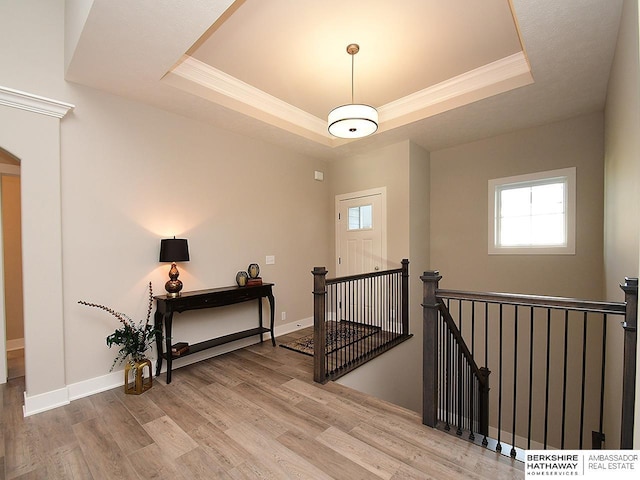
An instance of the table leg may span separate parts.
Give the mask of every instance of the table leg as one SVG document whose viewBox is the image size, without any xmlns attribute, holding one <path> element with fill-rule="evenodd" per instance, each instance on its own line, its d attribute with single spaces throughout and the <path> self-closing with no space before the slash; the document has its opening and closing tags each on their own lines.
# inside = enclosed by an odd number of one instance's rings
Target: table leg
<svg viewBox="0 0 640 480">
<path fill-rule="evenodd" d="M 157 332 L 156 337 L 156 346 L 157 356 L 156 371 L 156 378 L 160 375 L 163 359 L 162 335 L 163 329 L 162 321 L 163 319 L 163 314 L 159 312 L 156 307 L 156 311 L 154 315 L 154 326 Z"/>
<path fill-rule="evenodd" d="M 263 325 L 263 312 L 262 301 L 262 297 L 257 298 L 258 303 L 259 323 L 259 328 L 262 329 Z M 259 335 L 260 337 L 261 344 L 264 340 L 264 336 L 262 330 Z"/>
<path fill-rule="evenodd" d="M 276 343 L 274 331 L 275 309 L 275 299 L 273 295 L 274 294 L 268 294 L 267 296 L 270 306 L 270 329 L 272 344 L 275 348 L 276 344 Z"/>
<path fill-rule="evenodd" d="M 171 344 L 172 338 L 172 319 L 173 313 L 172 312 L 164 314 L 165 333 L 166 355 L 167 360 L 166 383 L 171 384 L 172 360 Z"/>
</svg>

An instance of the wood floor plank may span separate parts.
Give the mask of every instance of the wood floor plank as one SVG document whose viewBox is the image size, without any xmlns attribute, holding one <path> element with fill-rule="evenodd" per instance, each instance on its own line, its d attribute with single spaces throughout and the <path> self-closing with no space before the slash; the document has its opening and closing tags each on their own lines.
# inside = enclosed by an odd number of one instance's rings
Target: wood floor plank
<svg viewBox="0 0 640 480">
<path fill-rule="evenodd" d="M 113 391 L 108 391 L 90 397 L 94 405 L 101 412 L 100 416 L 110 428 L 111 434 L 122 450 L 126 452 L 132 452 L 151 444 L 152 440 L 140 424 L 124 406 Z"/>
<path fill-rule="evenodd" d="M 174 459 L 169 457 L 154 443 L 143 448 L 129 455 L 128 458 L 140 479 L 177 480 L 187 480 L 191 478 L 178 463 Z"/>
<path fill-rule="evenodd" d="M 297 429 L 310 432 L 317 434 L 325 430 L 330 425 L 309 415 L 298 408 L 272 396 L 254 386 L 247 384 L 243 384 L 233 389 L 262 409 L 265 413 L 264 415 L 276 422 L 280 427 L 278 434 L 283 433 L 288 430 Z"/>
<path fill-rule="evenodd" d="M 148 391 L 149 395 L 135 395 L 125 394 L 123 389 L 117 389 L 111 390 L 114 394 L 135 419 L 141 424 L 147 423 L 164 415 L 166 413 L 153 402 L 154 395 L 158 395 L 163 396 L 167 394 L 163 390 L 163 386 L 154 381 L 154 387 Z"/>
<path fill-rule="evenodd" d="M 358 439 L 396 459 L 413 467 L 427 476 L 438 479 L 457 478 L 463 478 L 473 480 L 479 480 L 482 478 L 472 470 L 464 467 L 455 461 L 444 460 L 437 462 L 432 461 L 433 456 L 428 451 L 373 426 L 364 423 L 349 431 L 349 435 Z"/>
<path fill-rule="evenodd" d="M 367 480 L 371 479 L 371 473 L 366 469 L 341 454 L 321 443 L 305 433 L 300 431 L 288 431 L 277 437 L 277 441 L 325 472 L 334 479 L 357 480 Z"/>
<path fill-rule="evenodd" d="M 105 423 L 102 418 L 94 418 L 83 422 L 77 423 L 72 427 L 92 476 L 96 479 L 117 480 L 135 480 L 140 479 L 125 453 L 119 446 L 111 434 L 110 428 Z"/>
<path fill-rule="evenodd" d="M 429 477 L 422 472 L 408 465 L 338 429 L 339 428 L 331 427 L 318 436 L 317 440 L 335 451 L 340 453 L 378 477 L 384 479 L 389 480 L 394 477 L 399 478 L 410 478 L 423 480 Z"/>
<path fill-rule="evenodd" d="M 213 479 L 220 480 L 232 480 L 232 477 L 217 463 L 216 459 L 200 448 L 195 449 L 186 453 L 177 459 L 177 463 L 181 465 L 182 471 L 189 475 L 184 478 L 194 479 L 209 480 Z"/>
<path fill-rule="evenodd" d="M 166 415 L 143 425 L 144 430 L 148 433 L 165 456 L 174 459 L 198 447 L 198 445 L 185 431 L 180 428 L 176 422 Z"/>
<path fill-rule="evenodd" d="M 76 443 L 61 447 L 52 452 L 46 458 L 43 462 L 47 480 L 88 480 L 94 478 L 90 470 L 80 446 Z"/>
<path fill-rule="evenodd" d="M 266 436 L 252 425 L 248 423 L 240 423 L 225 432 L 227 436 L 233 439 L 240 444 L 252 455 L 257 458 L 268 467 L 270 471 L 280 474 L 282 478 L 295 478 L 315 480 L 331 480 L 330 476 L 303 458 L 297 455 L 283 445 Z"/>
<path fill-rule="evenodd" d="M 181 429 L 188 432 L 204 424 L 208 423 L 208 420 L 203 416 L 185 399 L 178 392 L 172 391 L 164 391 L 161 389 L 151 389 L 145 397 L 153 402 L 159 411 L 172 418 Z"/>
<path fill-rule="evenodd" d="M 191 432 L 191 437 L 199 444 L 199 450 L 213 459 L 219 467 L 220 465 L 226 472 L 240 465 L 246 460 L 247 452 L 241 446 L 231 439 L 221 430 L 210 424 L 206 424 Z"/>
</svg>

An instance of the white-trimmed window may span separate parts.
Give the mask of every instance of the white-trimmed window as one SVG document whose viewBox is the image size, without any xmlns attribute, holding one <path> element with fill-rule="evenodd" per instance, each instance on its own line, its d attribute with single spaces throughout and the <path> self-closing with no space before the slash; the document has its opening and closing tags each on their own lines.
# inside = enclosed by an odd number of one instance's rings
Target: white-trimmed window
<svg viewBox="0 0 640 480">
<path fill-rule="evenodd" d="M 575 254 L 575 216 L 576 168 L 568 168 L 525 175 L 489 180 L 488 193 L 489 221 L 489 237 L 488 250 L 489 254 Z"/>
</svg>

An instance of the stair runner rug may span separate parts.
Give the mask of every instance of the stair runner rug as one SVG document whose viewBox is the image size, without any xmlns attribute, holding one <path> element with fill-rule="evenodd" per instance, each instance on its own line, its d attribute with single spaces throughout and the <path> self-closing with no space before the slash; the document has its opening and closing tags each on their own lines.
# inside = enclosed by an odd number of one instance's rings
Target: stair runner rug
<svg viewBox="0 0 640 480">
<path fill-rule="evenodd" d="M 380 327 L 362 324 L 341 320 L 340 322 L 330 321 L 326 322 L 326 352 L 330 353 L 339 349 L 355 343 L 379 331 Z M 309 334 L 287 343 L 280 344 L 280 346 L 306 355 L 313 356 L 314 345 L 313 334 Z"/>
</svg>

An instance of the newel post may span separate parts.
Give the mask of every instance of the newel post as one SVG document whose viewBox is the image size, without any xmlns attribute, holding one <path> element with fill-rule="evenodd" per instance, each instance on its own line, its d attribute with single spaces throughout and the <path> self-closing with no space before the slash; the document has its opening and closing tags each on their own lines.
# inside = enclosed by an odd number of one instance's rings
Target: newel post
<svg viewBox="0 0 640 480">
<path fill-rule="evenodd" d="M 313 288 L 314 301 L 314 382 L 323 383 L 327 382 L 326 375 L 325 353 L 326 347 L 326 325 L 325 321 L 326 311 L 326 276 L 328 272 L 324 267 L 314 267 L 313 273 L 314 277 L 314 290 Z"/>
<path fill-rule="evenodd" d="M 437 365 L 438 343 L 437 329 L 438 319 L 438 301 L 436 297 L 439 281 L 442 277 L 440 276 L 438 271 L 428 271 L 420 278 L 423 282 L 423 301 L 422 305 L 423 309 L 423 424 L 428 426 L 435 427 L 437 423 L 438 395 L 438 378 Z"/>
<path fill-rule="evenodd" d="M 402 259 L 402 291 L 401 293 L 402 297 L 401 314 L 402 324 L 402 328 L 401 335 L 409 335 L 409 259 Z"/>
<path fill-rule="evenodd" d="M 625 278 L 625 284 L 620 286 L 625 293 L 626 310 L 625 319 L 622 325 L 624 329 L 624 349 L 623 380 L 621 437 L 620 448 L 625 449 L 633 449 L 634 420 L 636 378 L 637 340 L 638 288 L 638 278 Z"/>
</svg>

